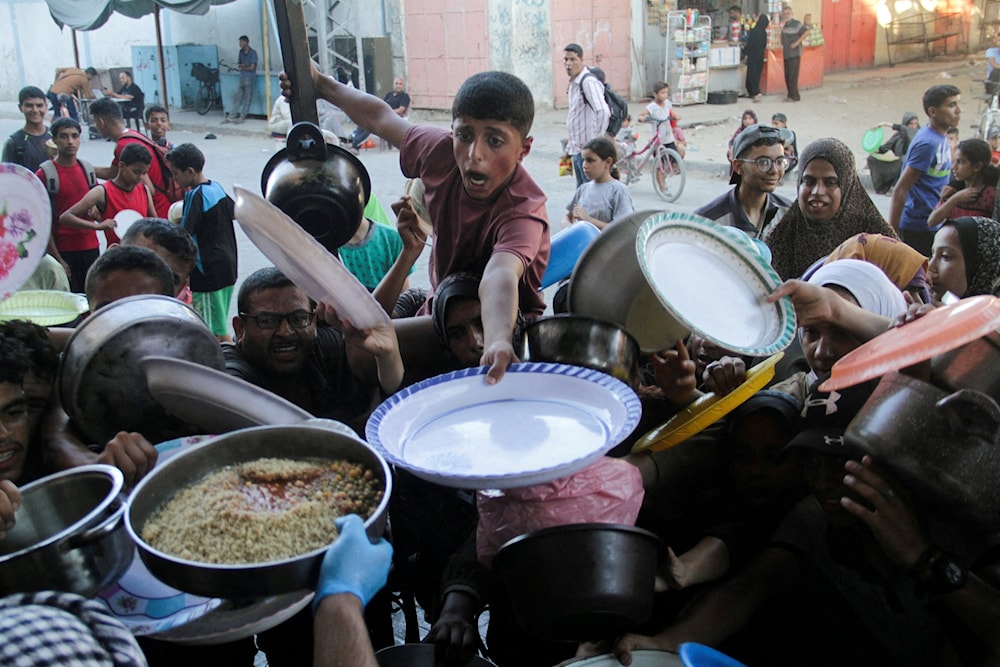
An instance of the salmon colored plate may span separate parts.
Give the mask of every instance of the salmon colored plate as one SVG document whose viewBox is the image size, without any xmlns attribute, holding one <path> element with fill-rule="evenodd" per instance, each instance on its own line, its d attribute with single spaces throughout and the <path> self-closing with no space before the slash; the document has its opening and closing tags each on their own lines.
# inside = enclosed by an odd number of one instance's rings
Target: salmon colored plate
<svg viewBox="0 0 1000 667">
<path fill-rule="evenodd" d="M 823 391 L 833 391 L 852 386 L 929 359 L 978 339 L 1000 328 L 1000 298 L 990 295 L 981 295 L 963 299 L 953 304 L 937 308 L 918 319 L 901 326 L 890 329 L 847 354 L 833 365 L 830 378 L 819 387 Z"/>
<path fill-rule="evenodd" d="M 745 382 L 728 394 L 720 397 L 713 393 L 708 393 L 690 404 L 666 422 L 643 436 L 632 448 L 633 453 L 645 451 L 660 451 L 681 443 L 700 432 L 728 414 L 769 383 L 775 374 L 775 365 L 784 357 L 784 352 L 778 352 L 748 370 Z"/>
</svg>

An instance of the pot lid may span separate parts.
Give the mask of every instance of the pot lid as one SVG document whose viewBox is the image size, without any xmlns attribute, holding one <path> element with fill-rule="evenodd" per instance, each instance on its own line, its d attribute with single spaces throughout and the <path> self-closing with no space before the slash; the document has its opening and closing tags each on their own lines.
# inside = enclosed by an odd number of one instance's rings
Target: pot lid
<svg viewBox="0 0 1000 667">
<path fill-rule="evenodd" d="M 1000 298 L 990 295 L 980 295 L 960 300 L 956 303 L 940 307 L 904 325 L 892 328 L 847 354 L 833 365 L 830 378 L 819 387 L 823 391 L 834 391 L 885 375 L 890 372 L 905 368 L 966 344 L 1000 328 Z"/>
</svg>

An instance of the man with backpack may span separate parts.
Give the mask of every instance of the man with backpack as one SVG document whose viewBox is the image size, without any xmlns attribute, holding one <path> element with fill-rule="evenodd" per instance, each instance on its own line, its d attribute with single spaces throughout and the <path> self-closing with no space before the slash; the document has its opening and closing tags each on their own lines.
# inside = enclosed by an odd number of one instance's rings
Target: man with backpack
<svg viewBox="0 0 1000 667">
<path fill-rule="evenodd" d="M 572 158 L 577 187 L 588 181 L 583 172 L 582 147 L 590 140 L 603 135 L 608 129 L 611 111 L 605 96 L 605 86 L 583 63 L 583 49 L 579 44 L 571 43 L 564 48 L 564 66 L 570 80 L 568 89 L 569 109 L 567 119 L 568 140 L 565 151 Z"/>
<path fill-rule="evenodd" d="M 48 252 L 62 265 L 69 278 L 71 292 L 84 293 L 85 278 L 90 267 L 99 255 L 99 241 L 96 231 L 101 228 L 99 223 L 87 220 L 85 225 L 58 222 L 60 215 L 79 201 L 97 184 L 94 167 L 88 162 L 77 157 L 80 144 L 81 125 L 71 117 L 58 117 L 52 124 L 50 131 L 57 149 L 56 157 L 41 164 L 36 174 L 46 186 L 52 206 L 52 232 L 50 236 Z"/>
<path fill-rule="evenodd" d="M 152 162 L 149 169 L 147 186 L 152 194 L 156 215 L 167 219 L 170 206 L 173 202 L 183 200 L 183 188 L 174 180 L 164 157 L 167 149 L 158 145 L 145 135 L 127 128 L 124 124 L 122 113 L 119 104 L 108 98 L 103 98 L 91 103 L 90 109 L 93 125 L 103 137 L 116 142 L 113 161 L 110 167 L 96 167 L 95 171 L 98 177 L 109 181 L 117 175 L 119 160 L 122 151 L 128 144 L 138 143 L 146 147 L 152 156 Z"/>
<path fill-rule="evenodd" d="M 33 86 L 26 86 L 19 91 L 18 99 L 19 103 L 18 108 L 25 118 L 25 126 L 10 135 L 4 145 L 0 161 L 19 164 L 34 172 L 42 162 L 49 158 L 45 150 L 45 144 L 52 136 L 43 122 L 48 109 L 48 104 L 45 94 L 40 88 Z"/>
</svg>

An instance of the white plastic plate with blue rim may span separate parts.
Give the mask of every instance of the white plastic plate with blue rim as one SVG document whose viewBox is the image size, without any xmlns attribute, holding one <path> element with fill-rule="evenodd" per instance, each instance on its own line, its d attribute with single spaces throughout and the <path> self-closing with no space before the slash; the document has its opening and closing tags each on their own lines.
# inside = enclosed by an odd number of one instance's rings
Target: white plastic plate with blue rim
<svg viewBox="0 0 1000 667">
<path fill-rule="evenodd" d="M 30 170 L 18 164 L 0 163 L 0 301 L 5 300 L 30 278 L 46 252 L 52 226 L 50 200 L 43 184 Z"/>
<path fill-rule="evenodd" d="M 682 213 L 662 213 L 651 217 L 642 225 L 636 238 L 636 254 L 643 274 L 665 309 L 686 327 L 727 350 L 753 356 L 769 356 L 787 347 L 793 341 L 796 319 L 791 301 L 787 296 L 774 303 L 767 303 L 765 298 L 781 284 L 780 278 L 748 240 L 738 239 L 718 225 L 701 217 Z"/>
<path fill-rule="evenodd" d="M 443 374 L 403 389 L 382 403 L 370 417 L 366 430 L 367 440 L 390 462 L 428 481 L 457 488 L 515 488 L 547 482 L 573 473 L 590 464 L 627 437 L 637 424 L 641 411 L 638 397 L 627 385 L 605 373 L 569 365 L 545 363 L 512 364 L 499 384 L 487 385 L 485 366 Z"/>
</svg>

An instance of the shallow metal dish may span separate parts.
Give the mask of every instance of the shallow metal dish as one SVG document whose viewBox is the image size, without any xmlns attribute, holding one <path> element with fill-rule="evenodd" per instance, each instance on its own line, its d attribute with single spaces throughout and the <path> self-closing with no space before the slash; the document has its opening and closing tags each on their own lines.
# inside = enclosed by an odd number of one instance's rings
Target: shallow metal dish
<svg viewBox="0 0 1000 667">
<path fill-rule="evenodd" d="M 372 469 L 383 486 L 383 499 L 364 523 L 370 537 L 375 539 L 384 534 L 392 485 L 389 466 L 383 458 L 359 438 L 316 425 L 294 425 L 290 426 L 265 426 L 235 431 L 208 442 L 188 448 L 157 467 L 139 483 L 130 498 L 125 525 L 139 550 L 140 558 L 154 576 L 174 588 L 206 597 L 239 598 L 272 596 L 315 587 L 322 559 L 328 545 L 293 558 L 256 564 L 221 565 L 186 560 L 155 549 L 142 539 L 141 534 L 146 520 L 179 490 L 226 466 L 266 457 L 338 459 L 362 463 Z"/>
</svg>

